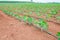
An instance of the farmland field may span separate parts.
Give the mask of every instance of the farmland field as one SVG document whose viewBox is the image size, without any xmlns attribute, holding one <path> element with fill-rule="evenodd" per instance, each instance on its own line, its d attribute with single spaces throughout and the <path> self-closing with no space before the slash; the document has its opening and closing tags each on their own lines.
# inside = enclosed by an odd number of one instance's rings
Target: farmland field
<svg viewBox="0 0 60 40">
<path fill-rule="evenodd" d="M 0 39 L 3 40 L 21 40 L 19 39 L 24 40 L 57 40 L 58 39 L 56 34 L 59 32 L 60 32 L 60 4 L 58 3 L 44 3 L 46 4 L 42 3 L 0 3 Z M 43 30 L 38 30 L 41 29 Z M 51 31 L 51 35 L 50 33 Z"/>
</svg>

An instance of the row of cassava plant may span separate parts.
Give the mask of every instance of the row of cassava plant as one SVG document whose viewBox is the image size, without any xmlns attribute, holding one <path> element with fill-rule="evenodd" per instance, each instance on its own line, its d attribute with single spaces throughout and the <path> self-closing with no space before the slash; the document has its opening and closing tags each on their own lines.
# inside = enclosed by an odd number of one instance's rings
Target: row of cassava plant
<svg viewBox="0 0 60 40">
<path fill-rule="evenodd" d="M 13 13 L 17 12 L 16 13 L 19 13 L 20 14 L 22 13 L 22 14 L 25 14 L 25 15 L 32 15 L 33 14 L 33 11 L 37 16 L 45 15 L 47 19 L 51 18 L 53 15 L 56 15 L 58 13 L 57 11 L 60 10 L 60 8 L 58 8 L 59 7 L 59 4 L 49 4 L 50 6 L 47 6 L 48 4 L 45 4 L 43 5 L 43 4 L 26 3 L 25 5 L 23 2 L 22 4 L 13 4 L 13 3 L 12 4 L 2 4 L 2 5 L 0 5 L 1 8 L 0 9 L 3 9 L 3 10 L 5 9 Z M 25 11 L 29 11 L 29 12 L 25 12 Z M 45 13 L 50 12 L 48 14 Z M 48 11 L 49 9 L 50 11 Z M 33 4 L 33 5 L 32 4 Z M 46 14 L 46 15 L 45 14 Z"/>
<path fill-rule="evenodd" d="M 44 31 L 53 36 L 56 37 L 56 36 L 49 32 L 48 31 L 48 25 L 46 21 L 42 18 L 38 19 L 25 15 L 22 16 L 22 15 L 12 13 L 8 12 L 5 11 L 7 15 L 13 16 L 14 17 L 19 20 L 29 24 L 30 25 L 34 25 L 38 28 L 39 28 Z M 59 38 L 58 37 L 58 39 L 59 39 Z"/>
<path fill-rule="evenodd" d="M 7 15 L 10 15 L 20 20 L 24 20 L 22 21 L 27 22 L 30 24 L 34 23 L 34 24 L 38 25 L 43 28 L 48 29 L 48 24 L 43 20 L 45 19 L 41 18 L 39 20 L 34 18 L 30 16 L 25 15 L 21 16 L 17 14 L 12 13 L 8 11 L 9 12 L 5 11 Z"/>
</svg>

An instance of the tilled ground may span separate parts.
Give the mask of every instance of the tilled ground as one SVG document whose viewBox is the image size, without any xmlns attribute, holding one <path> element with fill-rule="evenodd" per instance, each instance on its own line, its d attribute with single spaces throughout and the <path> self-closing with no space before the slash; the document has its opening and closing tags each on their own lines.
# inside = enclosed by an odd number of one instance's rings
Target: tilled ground
<svg viewBox="0 0 60 40">
<path fill-rule="evenodd" d="M 0 40 L 57 40 L 57 39 L 50 35 L 44 32 L 42 32 L 38 29 L 37 29 L 32 26 L 28 25 L 23 22 L 18 21 L 18 20 L 6 15 L 2 12 L 0 10 Z M 53 33 L 54 35 L 58 32 L 60 31 L 60 25 L 56 24 L 52 22 L 48 22 L 49 26 L 49 31 Z"/>
</svg>

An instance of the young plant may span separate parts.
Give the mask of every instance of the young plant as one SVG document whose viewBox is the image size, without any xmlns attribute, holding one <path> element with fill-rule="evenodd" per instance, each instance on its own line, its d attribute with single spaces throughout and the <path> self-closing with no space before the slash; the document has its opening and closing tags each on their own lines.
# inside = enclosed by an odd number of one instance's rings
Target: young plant
<svg viewBox="0 0 60 40">
<path fill-rule="evenodd" d="M 35 20 L 33 21 L 34 25 L 35 25 L 39 28 L 41 28 L 39 25 L 39 21 L 37 20 Z"/>
<path fill-rule="evenodd" d="M 38 25 L 39 21 L 38 23 L 38 20 L 34 20 L 34 24 Z"/>
<path fill-rule="evenodd" d="M 56 19 L 59 20 L 60 20 L 60 16 L 57 16 Z"/>
<path fill-rule="evenodd" d="M 41 16 L 40 11 L 37 11 L 35 12 L 37 16 Z"/>
<path fill-rule="evenodd" d="M 27 20 L 29 24 L 33 24 L 32 23 L 34 20 L 34 18 L 30 17 L 29 16 Z"/>
<path fill-rule="evenodd" d="M 14 17 L 20 20 L 23 18 L 20 16 L 21 15 L 16 14 L 14 14 Z"/>
<path fill-rule="evenodd" d="M 39 13 L 37 13 L 37 16 L 41 16 L 41 14 Z"/>
<path fill-rule="evenodd" d="M 31 16 L 33 12 L 29 12 L 29 13 Z"/>
<path fill-rule="evenodd" d="M 46 17 L 48 19 L 52 17 L 52 14 L 47 14 Z"/>
<path fill-rule="evenodd" d="M 44 30 L 48 30 L 48 26 L 47 22 L 43 21 L 45 20 L 41 18 L 39 20 L 39 26 Z"/>
<path fill-rule="evenodd" d="M 14 17 L 16 15 L 14 13 L 10 12 L 8 13 L 9 15 Z"/>
<path fill-rule="evenodd" d="M 57 35 L 58 36 L 58 40 L 60 40 L 60 32 L 57 32 L 56 36 Z"/>
<path fill-rule="evenodd" d="M 51 10 L 50 14 L 55 15 L 57 14 L 57 11 L 55 10 Z"/>
<path fill-rule="evenodd" d="M 28 16 L 23 16 L 22 19 L 25 23 L 26 22 L 28 18 Z"/>
<path fill-rule="evenodd" d="M 5 10 L 3 10 L 4 13 L 9 15 L 9 11 Z"/>
</svg>

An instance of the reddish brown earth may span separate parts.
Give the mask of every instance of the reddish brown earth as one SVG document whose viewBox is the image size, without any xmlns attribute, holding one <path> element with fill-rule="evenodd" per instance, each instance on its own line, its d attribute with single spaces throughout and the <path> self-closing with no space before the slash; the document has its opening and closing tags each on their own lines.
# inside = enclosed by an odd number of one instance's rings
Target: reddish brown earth
<svg viewBox="0 0 60 40">
<path fill-rule="evenodd" d="M 42 32 L 38 29 L 34 28 L 33 26 L 25 25 L 25 23 L 23 22 L 18 21 L 18 20 L 6 15 L 1 11 L 0 12 L 0 40 L 57 40 L 57 39 L 50 35 L 44 32 Z M 52 22 L 48 22 L 49 26 L 49 31 L 53 33 L 54 34 L 55 34 L 60 31 L 60 25 L 56 24 Z"/>
</svg>

